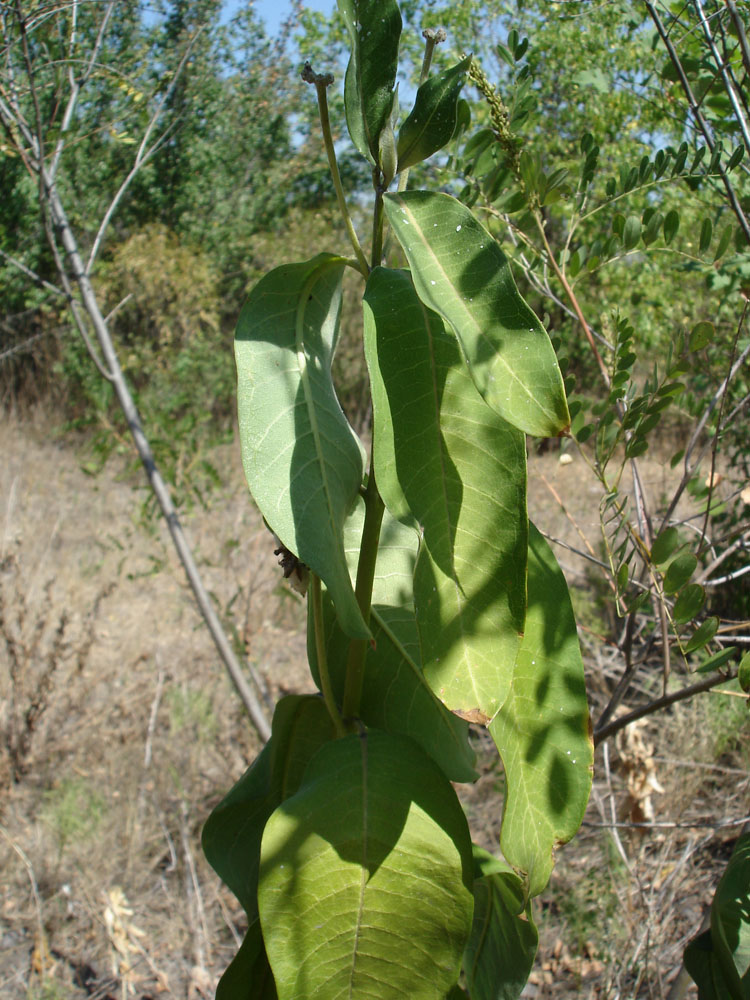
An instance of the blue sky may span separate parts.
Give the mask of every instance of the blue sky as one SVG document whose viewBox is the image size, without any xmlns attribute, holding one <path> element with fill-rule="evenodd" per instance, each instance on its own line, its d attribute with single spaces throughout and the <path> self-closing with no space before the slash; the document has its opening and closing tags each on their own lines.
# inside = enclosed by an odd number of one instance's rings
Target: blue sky
<svg viewBox="0 0 750 1000">
<path fill-rule="evenodd" d="M 280 24 L 289 13 L 291 5 L 289 0 L 256 0 L 255 5 L 256 10 L 266 23 L 267 29 L 271 34 L 275 34 Z M 327 14 L 331 13 L 335 6 L 335 0 L 306 0 L 304 5 Z M 238 0 L 230 0 L 229 6 L 230 8 L 239 6 Z"/>
</svg>

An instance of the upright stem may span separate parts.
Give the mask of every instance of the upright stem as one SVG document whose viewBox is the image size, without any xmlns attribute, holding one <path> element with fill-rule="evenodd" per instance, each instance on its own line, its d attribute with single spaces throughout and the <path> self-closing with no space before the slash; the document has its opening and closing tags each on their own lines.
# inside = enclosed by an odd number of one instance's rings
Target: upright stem
<svg viewBox="0 0 750 1000">
<path fill-rule="evenodd" d="M 331 131 L 327 100 L 327 87 L 333 83 L 334 78 L 332 74 L 318 74 L 314 73 L 309 62 L 303 67 L 302 78 L 305 82 L 314 84 L 318 101 L 320 119 L 326 153 L 340 211 L 362 275 L 366 278 L 370 269 L 353 225 L 347 206 L 344 192 L 337 164 Z"/>
<path fill-rule="evenodd" d="M 425 40 L 425 50 L 419 80 L 419 87 L 425 82 L 429 74 L 432 59 L 436 45 L 446 39 L 447 35 L 444 29 L 437 29 L 425 28 L 422 33 Z M 405 168 L 401 173 L 399 177 L 398 189 L 399 193 L 405 191 L 408 183 L 409 168 Z"/>
<path fill-rule="evenodd" d="M 328 668 L 324 629 L 321 582 L 319 577 L 311 572 L 311 596 L 313 615 L 315 644 L 319 677 L 323 696 L 325 703 L 335 727 L 337 734 L 341 737 L 347 733 L 333 693 Z"/>
<path fill-rule="evenodd" d="M 365 494 L 365 515 L 355 589 L 355 594 L 365 621 L 369 622 L 374 577 L 384 506 L 376 485 L 372 466 Z M 342 713 L 347 722 L 356 718 L 359 713 L 364 677 L 368 640 L 351 640 L 347 662 L 345 689 Z"/>
</svg>

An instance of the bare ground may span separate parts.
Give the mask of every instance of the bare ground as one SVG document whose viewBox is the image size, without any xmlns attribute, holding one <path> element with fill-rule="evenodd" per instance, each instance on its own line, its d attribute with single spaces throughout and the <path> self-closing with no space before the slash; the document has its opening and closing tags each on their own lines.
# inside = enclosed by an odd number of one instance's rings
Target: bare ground
<svg viewBox="0 0 750 1000">
<path fill-rule="evenodd" d="M 83 473 L 74 447 L 56 440 L 46 422 L 0 425 L 0 844 L 0 995 L 10 998 L 209 997 L 243 935 L 242 911 L 204 862 L 198 839 L 208 812 L 251 761 L 259 745 L 201 624 L 163 526 L 142 516 L 145 496 L 138 473 L 109 468 L 93 479 Z M 554 877 L 538 908 L 542 945 L 526 997 L 666 997 L 687 939 L 695 933 L 738 829 L 716 825 L 747 813 L 748 730 L 728 698 L 705 696 L 637 729 L 631 740 L 598 754 L 594 795 L 581 834 L 561 855 Z M 228 484 L 206 511 L 194 510 L 185 521 L 209 589 L 242 650 L 268 681 L 271 696 L 310 688 L 304 656 L 304 607 L 280 580 L 268 534 L 246 494 L 234 448 L 217 457 Z M 531 458 L 532 515 L 543 530 L 575 547 L 597 546 L 599 492 L 578 459 L 566 467 L 551 453 Z M 609 626 L 584 564 L 569 550 L 559 549 L 559 558 L 576 592 L 593 703 L 600 702 L 619 666 L 595 635 Z M 502 774 L 477 734 L 483 777 L 463 795 L 475 837 L 496 844 L 500 820 Z M 627 778 L 650 793 L 656 821 L 667 824 L 644 833 L 610 827 L 633 809 Z M 668 490 L 670 474 L 658 460 L 643 463 L 648 488 L 657 495 Z M 742 724 L 746 749 L 735 737 Z"/>
</svg>

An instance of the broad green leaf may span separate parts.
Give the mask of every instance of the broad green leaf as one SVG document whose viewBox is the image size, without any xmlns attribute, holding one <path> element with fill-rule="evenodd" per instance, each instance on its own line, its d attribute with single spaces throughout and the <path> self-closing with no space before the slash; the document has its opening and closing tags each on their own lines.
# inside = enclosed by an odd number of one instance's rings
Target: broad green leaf
<svg viewBox="0 0 750 1000">
<path fill-rule="evenodd" d="M 369 726 L 410 737 L 432 757 L 451 781 L 468 782 L 476 780 L 475 755 L 468 742 L 468 723 L 451 713 L 436 697 L 422 673 L 418 636 L 412 596 L 412 583 L 418 545 L 417 535 L 392 518 L 386 510 L 383 520 L 373 588 L 370 626 L 375 644 L 368 648 L 359 717 Z M 324 591 L 324 610 L 328 667 L 334 694 L 340 703 L 343 698 L 349 641 L 336 622 L 331 603 Z M 345 530 L 345 547 L 353 578 L 356 573 L 364 516 L 364 502 L 360 500 L 348 520 Z M 314 678 L 319 679 L 313 631 L 308 628 L 308 654 Z"/>
<path fill-rule="evenodd" d="M 651 552 L 651 556 L 652 562 L 656 565 L 662 565 L 668 561 L 680 543 L 680 537 L 677 527 L 671 526 L 664 529 L 654 541 Z"/>
<path fill-rule="evenodd" d="M 343 550 L 343 524 L 357 497 L 363 474 L 364 456 L 362 447 L 343 414 L 331 378 L 331 361 L 338 333 L 344 258 L 322 253 L 308 262 L 275 268 L 256 285 L 240 315 L 235 340 L 238 380 L 239 426 L 244 469 L 250 490 L 264 517 L 285 546 L 325 582 L 334 599 L 344 630 L 354 637 L 369 637 L 352 587 Z"/>
<path fill-rule="evenodd" d="M 257 883 L 261 838 L 266 821 L 276 807 L 287 797 L 296 791 L 305 768 L 321 745 L 333 738 L 334 729 L 324 704 L 319 697 L 294 695 L 282 698 L 277 704 L 274 714 L 271 738 L 256 760 L 209 816 L 202 833 L 202 846 L 209 863 L 242 904 L 251 922 L 257 914 Z"/>
<path fill-rule="evenodd" d="M 465 206 L 446 194 L 419 191 L 385 195 L 385 210 L 389 221 L 409 260 L 416 289 L 423 303 L 440 315 L 455 331 L 474 382 L 487 403 L 507 421 L 527 433 L 543 436 L 559 436 L 570 424 L 562 377 L 549 339 L 541 323 L 517 290 L 507 258 L 495 241 Z"/>
<path fill-rule="evenodd" d="M 472 1000 L 517 1000 L 526 984 L 534 961 L 538 942 L 538 934 L 525 900 L 523 882 L 511 868 L 475 846 L 474 918 L 471 935 L 464 956 L 463 967 Z"/>
<path fill-rule="evenodd" d="M 714 636 L 718 630 L 719 620 L 716 616 L 711 616 L 704 621 L 694 633 L 684 647 L 686 653 L 694 652 L 707 644 Z"/>
<path fill-rule="evenodd" d="M 706 599 L 705 589 L 700 584 L 687 584 L 680 592 L 675 603 L 672 616 L 675 624 L 684 624 L 695 618 L 702 608 Z"/>
<path fill-rule="evenodd" d="M 471 62 L 470 55 L 454 66 L 430 77 L 419 87 L 413 109 L 401 127 L 398 138 L 398 167 L 400 171 L 424 160 L 447 144 L 452 138 L 456 128 L 458 98 Z"/>
<path fill-rule="evenodd" d="M 420 302 L 408 272 L 377 268 L 370 275 L 365 295 L 365 349 L 373 392 L 375 476 L 382 496 L 392 515 L 418 531 L 421 540 L 414 578 L 414 598 L 424 674 L 437 695 L 450 709 L 492 718 L 506 697 L 524 623 L 527 537 L 525 444 L 523 436 L 486 405 L 465 369 L 455 337 L 446 331 L 443 320 Z"/>
<path fill-rule="evenodd" d="M 692 352 L 702 349 L 712 342 L 715 336 L 715 329 L 713 324 L 708 321 L 701 321 L 693 327 L 690 334 L 689 341 L 689 350 Z"/>
<path fill-rule="evenodd" d="M 683 587 L 690 579 L 697 566 L 698 561 L 696 556 L 690 552 L 681 552 L 670 563 L 664 576 L 664 589 L 666 593 L 671 594 L 675 593 Z"/>
<path fill-rule="evenodd" d="M 216 1000 L 278 1000 L 272 972 L 265 952 L 259 920 L 256 918 L 249 927 L 239 951 L 220 979 L 216 992 Z"/>
<path fill-rule="evenodd" d="M 374 731 L 331 742 L 316 754 L 296 795 L 284 802 L 269 820 L 263 836 L 259 901 L 263 936 L 281 1000 L 312 997 L 390 1000 L 441 1000 L 458 980 L 460 961 L 471 927 L 473 905 L 471 845 L 466 821 L 452 787 L 435 763 L 408 739 Z"/>
<path fill-rule="evenodd" d="M 748 1000 L 750 996 L 750 834 L 744 832 L 738 840 L 726 869 L 719 883 L 712 903 L 710 929 L 690 942 L 684 953 L 685 967 L 698 986 L 699 1000 Z"/>
<path fill-rule="evenodd" d="M 355 146 L 374 166 L 379 164 L 381 134 L 389 121 L 393 105 L 393 92 L 398 65 L 398 52 L 402 21 L 397 0 L 338 0 L 338 6 L 350 34 L 351 52 L 345 78 L 345 106 L 348 129 Z"/>
<path fill-rule="evenodd" d="M 502 758 L 506 774 L 507 788 L 501 835 L 502 852 L 510 864 L 528 877 L 528 893 L 535 896 L 545 888 L 553 867 L 556 845 L 567 842 L 579 828 L 588 799 L 592 777 L 593 752 L 583 670 L 574 617 L 565 579 L 549 546 L 532 524 L 530 528 L 528 576 L 528 606 L 524 638 L 515 666 L 511 693 L 489 728 Z"/>
</svg>

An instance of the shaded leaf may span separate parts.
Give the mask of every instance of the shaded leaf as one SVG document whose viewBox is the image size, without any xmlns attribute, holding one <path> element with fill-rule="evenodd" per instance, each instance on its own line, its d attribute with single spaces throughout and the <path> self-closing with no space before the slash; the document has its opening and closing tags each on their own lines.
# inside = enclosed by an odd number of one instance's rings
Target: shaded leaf
<svg viewBox="0 0 750 1000">
<path fill-rule="evenodd" d="M 528 894 L 537 896 L 547 884 L 554 862 L 555 848 L 573 837 L 582 820 L 591 787 L 593 752 L 582 662 L 577 636 L 576 625 L 565 579 L 550 548 L 534 526 L 530 525 L 528 576 L 528 606 L 524 639 L 515 665 L 511 693 L 489 728 L 504 763 L 507 785 L 500 846 L 508 862 L 528 877 Z"/>
<path fill-rule="evenodd" d="M 430 77 L 419 87 L 413 109 L 401 127 L 398 138 L 398 167 L 400 171 L 426 159 L 447 144 L 455 132 L 458 116 L 458 98 L 471 62 L 470 55 L 454 66 Z"/>
<path fill-rule="evenodd" d="M 685 646 L 685 652 L 689 653 L 701 648 L 709 642 L 717 632 L 719 624 L 719 619 L 713 616 L 706 619 L 694 633 Z"/>
<path fill-rule="evenodd" d="M 680 537 L 677 527 L 671 526 L 666 528 L 662 531 L 654 542 L 651 551 L 651 560 L 657 566 L 666 563 L 675 551 L 680 543 Z"/>
<path fill-rule="evenodd" d="M 398 65 L 398 51 L 402 23 L 397 0 L 338 0 L 338 6 L 350 34 L 351 52 L 345 78 L 345 106 L 347 123 L 351 138 L 358 150 L 374 165 L 378 165 L 380 152 L 380 137 L 389 120 L 393 104 L 393 92 Z"/>
<path fill-rule="evenodd" d="M 750 652 L 746 652 L 743 656 L 738 669 L 738 681 L 743 691 L 750 694 Z"/>
<path fill-rule="evenodd" d="M 202 833 L 202 847 L 209 863 L 242 904 L 251 922 L 257 914 L 257 885 L 261 838 L 266 821 L 276 807 L 295 790 L 310 759 L 324 743 L 333 738 L 334 728 L 324 704 L 319 697 L 294 695 L 280 699 L 274 713 L 271 738 L 256 760 L 209 816 Z"/>
<path fill-rule="evenodd" d="M 631 250 L 637 245 L 640 238 L 641 230 L 641 220 L 636 216 L 629 216 L 625 222 L 622 235 L 623 246 L 625 250 Z"/>
<path fill-rule="evenodd" d="M 331 361 L 338 333 L 344 258 L 322 253 L 308 262 L 275 268 L 256 285 L 240 315 L 235 340 L 238 380 L 239 426 L 244 470 L 251 492 L 269 525 L 285 546 L 323 580 L 331 592 L 344 629 L 354 637 L 370 636 L 353 592 L 343 552 L 343 523 L 357 496 L 362 479 L 364 459 L 362 447 L 343 414 L 331 378 Z"/>
<path fill-rule="evenodd" d="M 715 334 L 715 329 L 713 323 L 706 321 L 701 321 L 695 325 L 691 331 L 689 339 L 689 351 L 697 351 L 702 349 L 713 341 Z"/>
<path fill-rule="evenodd" d="M 706 599 L 705 589 L 700 584 L 688 584 L 680 592 L 675 603 L 672 615 L 675 624 L 684 624 L 695 618 L 702 608 Z"/>
<path fill-rule="evenodd" d="M 369 726 L 410 737 L 435 760 L 450 780 L 467 782 L 475 780 L 475 755 L 468 742 L 468 724 L 450 712 L 436 697 L 422 673 L 417 629 L 412 596 L 412 581 L 418 546 L 417 535 L 392 518 L 386 510 L 383 522 L 375 571 L 370 624 L 375 645 L 368 648 L 359 717 Z M 324 592 L 324 612 L 329 673 L 334 693 L 340 704 L 343 699 L 349 640 L 337 625 L 329 597 Z M 364 518 L 364 502 L 360 500 L 348 520 L 345 531 L 345 546 L 353 579 L 356 572 Z M 313 674 L 318 679 L 314 635 L 308 629 L 308 655 Z"/>
<path fill-rule="evenodd" d="M 711 928 L 693 940 L 685 949 L 684 958 L 685 966 L 698 986 L 699 1000 L 747 1000 L 750 996 L 750 833 L 745 832 L 739 837 L 727 867 L 718 885 L 711 907 Z"/>
<path fill-rule="evenodd" d="M 516 288 L 507 258 L 491 236 L 463 204 L 445 194 L 415 191 L 384 196 L 387 217 L 408 258 L 419 297 L 431 309 L 441 315 L 457 335 L 474 382 L 487 403 L 513 425 L 530 434 L 553 437 L 568 428 L 569 418 L 561 374 L 547 333 Z"/>
<path fill-rule="evenodd" d="M 666 245 L 670 244 L 678 232 L 680 220 L 679 213 L 675 210 L 671 210 L 665 215 L 663 226 L 664 238 Z"/>
<path fill-rule="evenodd" d="M 276 1000 L 277 994 L 272 973 L 264 947 L 259 920 L 257 918 L 249 927 L 239 951 L 220 979 L 216 992 L 216 1000 Z"/>
<path fill-rule="evenodd" d="M 708 673 L 717 670 L 724 665 L 735 656 L 737 650 L 737 646 L 729 646 L 712 655 L 697 668 L 696 672 L 701 673 Z"/>
<path fill-rule="evenodd" d="M 475 845 L 474 916 L 471 935 L 464 956 L 463 967 L 472 1000 L 517 1000 L 526 984 L 535 958 L 538 941 L 538 934 L 526 902 L 522 881 L 514 871 Z"/>
<path fill-rule="evenodd" d="M 696 568 L 698 561 L 696 556 L 690 552 L 684 552 L 677 555 L 669 565 L 664 576 L 664 589 L 667 594 L 675 593 L 683 587 L 689 580 Z"/>
<path fill-rule="evenodd" d="M 457 981 L 461 956 L 471 928 L 473 902 L 471 845 L 466 821 L 452 786 L 431 759 L 408 739 L 371 731 L 361 736 L 351 735 L 324 746 L 310 764 L 298 793 L 283 803 L 268 822 L 263 836 L 259 901 L 263 935 L 281 1000 L 302 997 L 376 997 L 380 1000 L 433 1000 L 446 994 Z"/>
<path fill-rule="evenodd" d="M 414 595 L 424 674 L 439 698 L 452 710 L 477 711 L 491 719 L 506 697 L 524 623 L 525 601 L 525 560 L 527 545 L 525 441 L 522 435 L 485 404 L 464 367 L 455 337 L 446 331 L 442 318 L 421 304 L 408 272 L 376 268 L 369 277 L 365 298 L 365 346 L 373 393 L 375 474 L 382 497 L 393 515 L 419 532 L 421 542 L 414 577 Z"/>
<path fill-rule="evenodd" d="M 710 219 L 705 218 L 701 226 L 699 241 L 699 251 L 702 253 L 706 251 L 711 241 L 713 229 Z"/>
</svg>

